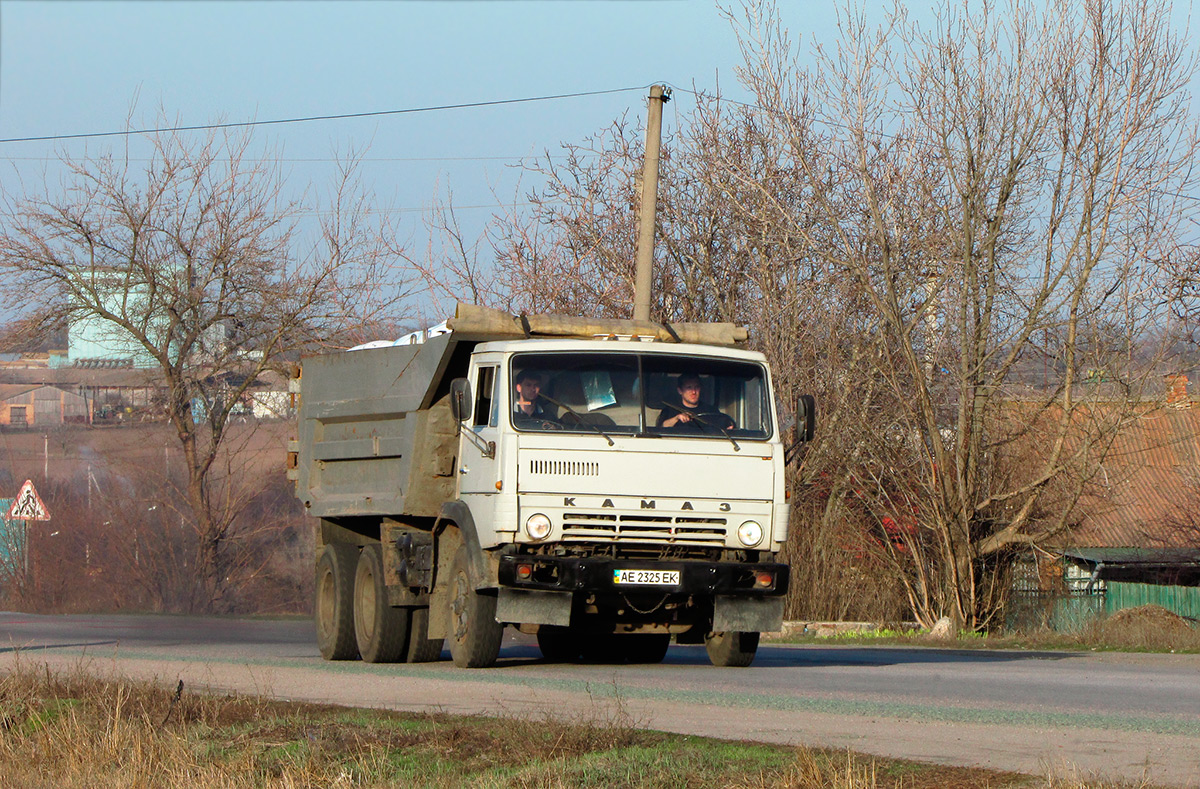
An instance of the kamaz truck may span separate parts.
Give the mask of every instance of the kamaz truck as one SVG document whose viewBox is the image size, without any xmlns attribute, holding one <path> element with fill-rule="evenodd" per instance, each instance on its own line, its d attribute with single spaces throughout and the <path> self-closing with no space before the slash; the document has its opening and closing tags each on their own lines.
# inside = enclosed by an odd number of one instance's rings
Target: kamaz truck
<svg viewBox="0 0 1200 789">
<path fill-rule="evenodd" d="M 784 440 L 764 356 L 741 348 L 747 332 L 731 324 L 679 324 L 521 315 L 461 305 L 442 331 L 411 335 L 406 342 L 308 357 L 299 365 L 292 388 L 299 393 L 298 436 L 288 448 L 289 475 L 305 508 L 318 521 L 315 617 L 319 649 L 326 660 L 425 661 L 438 659 L 446 642 L 458 667 L 486 667 L 496 662 L 506 626 L 533 635 L 545 659 L 659 663 L 671 643 L 704 645 L 715 666 L 747 666 L 753 661 L 761 632 L 780 630 L 789 571 L 779 558 L 788 529 Z M 802 397 L 792 441 L 812 436 L 812 403 Z"/>
</svg>

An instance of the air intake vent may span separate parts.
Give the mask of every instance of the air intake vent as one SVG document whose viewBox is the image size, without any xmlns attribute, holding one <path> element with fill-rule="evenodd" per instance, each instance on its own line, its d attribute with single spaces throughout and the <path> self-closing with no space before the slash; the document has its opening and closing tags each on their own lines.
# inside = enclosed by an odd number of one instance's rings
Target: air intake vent
<svg viewBox="0 0 1200 789">
<path fill-rule="evenodd" d="M 562 476 L 599 476 L 599 463 L 593 461 L 530 460 L 530 470 L 531 474 Z"/>
<path fill-rule="evenodd" d="M 726 540 L 727 524 L 724 518 L 679 517 L 668 515 L 651 516 L 626 514 L 590 513 L 571 511 L 564 515 L 563 532 L 563 541 L 616 542 L 635 542 L 655 544 L 681 544 L 723 546 Z"/>
</svg>

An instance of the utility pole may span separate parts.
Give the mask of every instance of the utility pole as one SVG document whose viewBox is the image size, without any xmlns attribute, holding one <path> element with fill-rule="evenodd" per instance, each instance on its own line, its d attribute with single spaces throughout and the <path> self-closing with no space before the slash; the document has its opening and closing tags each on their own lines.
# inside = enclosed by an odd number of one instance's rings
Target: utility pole
<svg viewBox="0 0 1200 789">
<path fill-rule="evenodd" d="M 657 192 L 663 104 L 670 100 L 670 92 L 661 85 L 653 85 L 650 90 L 646 137 L 645 156 L 642 179 L 635 279 L 634 320 L 650 320 L 650 311 L 656 219 Z"/>
</svg>

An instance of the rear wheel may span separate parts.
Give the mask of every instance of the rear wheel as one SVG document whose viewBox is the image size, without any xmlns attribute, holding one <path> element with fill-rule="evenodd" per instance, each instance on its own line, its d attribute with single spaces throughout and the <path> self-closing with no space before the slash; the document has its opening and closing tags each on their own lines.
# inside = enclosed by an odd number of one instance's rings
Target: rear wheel
<svg viewBox="0 0 1200 789">
<path fill-rule="evenodd" d="M 384 576 L 381 545 L 376 543 L 365 546 L 360 554 L 355 575 L 354 596 L 354 628 L 358 650 L 364 661 L 371 663 L 385 663 L 396 662 L 404 656 L 407 644 L 409 616 L 407 609 L 390 607 Z"/>
<path fill-rule="evenodd" d="M 760 634 L 756 632 L 727 631 L 709 633 L 705 639 L 706 649 L 711 662 L 714 666 L 725 667 L 747 667 L 754 661 L 759 642 Z"/>
<path fill-rule="evenodd" d="M 355 546 L 343 543 L 330 543 L 325 546 L 316 565 L 316 579 L 315 622 L 318 648 L 324 660 L 352 660 L 359 656 L 355 635 L 353 605 L 355 579 L 358 554 Z"/>
<path fill-rule="evenodd" d="M 435 639 L 428 638 L 429 606 L 412 608 L 409 629 L 409 642 L 407 656 L 407 661 L 413 663 L 439 661 L 445 641 L 441 638 Z"/>
<path fill-rule="evenodd" d="M 580 646 L 577 638 L 568 628 L 556 626 L 543 625 L 538 628 L 537 637 L 538 647 L 547 661 L 556 662 L 572 662 L 580 657 Z"/>
<path fill-rule="evenodd" d="M 463 545 L 458 550 L 453 561 L 450 576 L 450 605 L 448 633 L 452 657 L 457 667 L 474 668 L 492 666 L 497 659 L 503 634 L 503 625 L 496 621 L 497 597 L 489 595 L 480 594 L 476 587 L 478 580 L 471 571 L 468 555 L 468 547 Z"/>
</svg>

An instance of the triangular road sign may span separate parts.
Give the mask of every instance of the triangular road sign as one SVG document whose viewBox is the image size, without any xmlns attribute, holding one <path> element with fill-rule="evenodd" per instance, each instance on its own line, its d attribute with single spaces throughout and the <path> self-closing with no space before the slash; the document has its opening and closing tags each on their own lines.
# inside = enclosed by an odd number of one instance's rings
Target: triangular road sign
<svg viewBox="0 0 1200 789">
<path fill-rule="evenodd" d="M 34 488 L 31 480 L 26 480 L 8 511 L 7 516 L 10 520 L 29 520 L 46 521 L 50 520 L 50 514 Z"/>
</svg>

